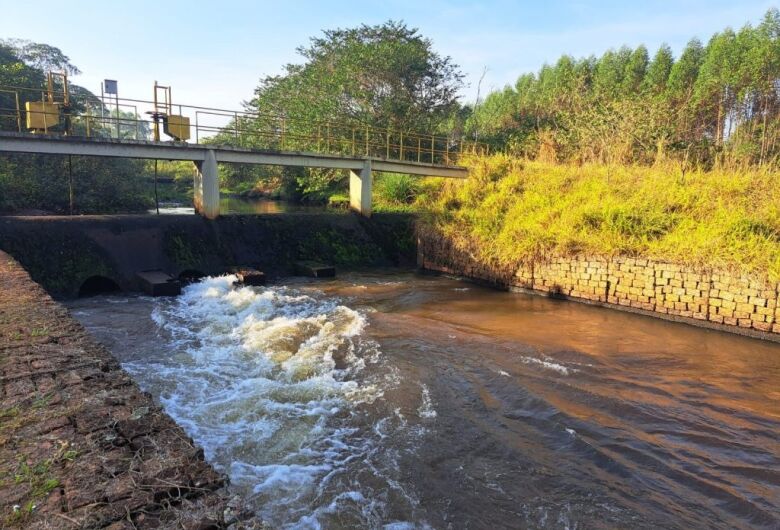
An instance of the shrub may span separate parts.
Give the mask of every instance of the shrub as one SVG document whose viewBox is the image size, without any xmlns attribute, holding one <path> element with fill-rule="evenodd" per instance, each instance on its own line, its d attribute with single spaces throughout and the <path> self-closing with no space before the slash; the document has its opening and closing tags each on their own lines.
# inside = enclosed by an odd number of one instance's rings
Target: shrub
<svg viewBox="0 0 780 530">
<path fill-rule="evenodd" d="M 381 176 L 376 179 L 376 193 L 379 200 L 389 203 L 402 204 L 409 204 L 413 203 L 419 191 L 419 187 L 415 177 L 403 174 L 390 173 Z"/>
</svg>

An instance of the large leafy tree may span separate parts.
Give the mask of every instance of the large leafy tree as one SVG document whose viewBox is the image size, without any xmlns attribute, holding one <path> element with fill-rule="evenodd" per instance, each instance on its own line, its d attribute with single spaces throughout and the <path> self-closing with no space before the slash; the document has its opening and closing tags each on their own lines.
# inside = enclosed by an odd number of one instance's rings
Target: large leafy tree
<svg viewBox="0 0 780 530">
<path fill-rule="evenodd" d="M 318 149 L 325 142 L 338 141 L 340 148 L 348 152 L 360 149 L 369 141 L 376 145 L 393 144 L 397 150 L 401 133 L 442 134 L 459 131 L 463 116 L 457 93 L 463 85 L 463 76 L 451 58 L 435 52 L 432 42 L 402 22 L 390 21 L 378 25 L 329 30 L 298 49 L 303 62 L 285 65 L 283 75 L 263 77 L 246 109 L 257 114 L 257 118 L 243 118 L 237 129 L 248 131 L 231 139 L 229 134 L 222 135 L 217 141 L 238 141 L 244 145 L 306 150 Z M 281 187 L 289 197 L 317 200 L 328 196 L 344 176 L 333 170 L 301 170 L 285 169 L 274 172 L 283 175 Z M 229 168 L 222 173 L 226 182 L 234 182 L 239 171 Z M 250 174 L 265 180 L 268 176 L 264 170 L 251 170 Z"/>
<path fill-rule="evenodd" d="M 311 122 L 328 120 L 343 121 L 347 120 L 371 126 L 411 131 L 432 132 L 444 125 L 458 108 L 457 94 L 462 85 L 463 76 L 450 57 L 440 55 L 434 49 L 431 41 L 401 22 L 390 21 L 380 25 L 324 31 L 323 36 L 312 39 L 309 46 L 297 49 L 305 61 L 301 64 L 288 64 L 283 75 L 263 78 L 250 105 L 253 110 L 285 116 L 291 119 Z"/>
</svg>

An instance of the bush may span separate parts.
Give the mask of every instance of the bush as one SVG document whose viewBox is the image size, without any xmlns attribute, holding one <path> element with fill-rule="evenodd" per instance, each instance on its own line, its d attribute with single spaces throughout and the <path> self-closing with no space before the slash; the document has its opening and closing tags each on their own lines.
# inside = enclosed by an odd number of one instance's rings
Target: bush
<svg viewBox="0 0 780 530">
<path fill-rule="evenodd" d="M 418 184 L 414 177 L 403 174 L 390 173 L 381 176 L 376 179 L 376 193 L 378 199 L 391 204 L 410 204 L 414 202 L 419 190 Z"/>
</svg>

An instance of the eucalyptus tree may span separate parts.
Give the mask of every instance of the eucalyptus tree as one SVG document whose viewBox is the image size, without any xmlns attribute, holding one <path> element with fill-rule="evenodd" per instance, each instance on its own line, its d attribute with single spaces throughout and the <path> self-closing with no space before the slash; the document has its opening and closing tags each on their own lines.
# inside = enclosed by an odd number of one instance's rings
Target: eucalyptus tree
<svg viewBox="0 0 780 530">
<path fill-rule="evenodd" d="M 623 95 L 634 96 L 639 96 L 644 80 L 646 76 L 649 62 L 649 56 L 647 48 L 642 44 L 632 51 L 625 65 L 621 87 L 621 91 Z"/>
<path fill-rule="evenodd" d="M 736 100 L 735 81 L 735 73 L 738 67 L 739 57 L 735 33 L 730 28 L 714 35 L 707 44 L 702 62 L 693 87 L 693 102 L 703 124 L 705 134 L 713 140 L 716 146 L 720 146 L 724 139 L 725 124 L 728 116 L 733 109 Z"/>
<path fill-rule="evenodd" d="M 646 74 L 642 84 L 643 90 L 653 96 L 658 96 L 666 91 L 671 70 L 674 63 L 674 58 L 673 53 L 668 44 L 664 43 L 659 48 L 647 68 Z"/>
</svg>

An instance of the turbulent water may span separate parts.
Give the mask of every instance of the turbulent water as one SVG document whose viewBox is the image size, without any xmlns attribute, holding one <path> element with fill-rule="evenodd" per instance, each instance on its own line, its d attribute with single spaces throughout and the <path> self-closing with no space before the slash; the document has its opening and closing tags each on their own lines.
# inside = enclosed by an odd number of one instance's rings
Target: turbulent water
<svg viewBox="0 0 780 530">
<path fill-rule="evenodd" d="M 487 290 L 451 279 L 390 272 L 348 275 L 336 280 L 261 288 L 233 287 L 233 277 L 210 278 L 186 288 L 182 297 L 164 300 L 141 297 L 100 297 L 73 302 L 71 310 L 116 355 L 144 389 L 149 391 L 204 449 L 208 460 L 231 477 L 231 488 L 253 502 L 259 516 L 275 528 L 780 528 L 780 346 L 575 303 Z"/>
</svg>

